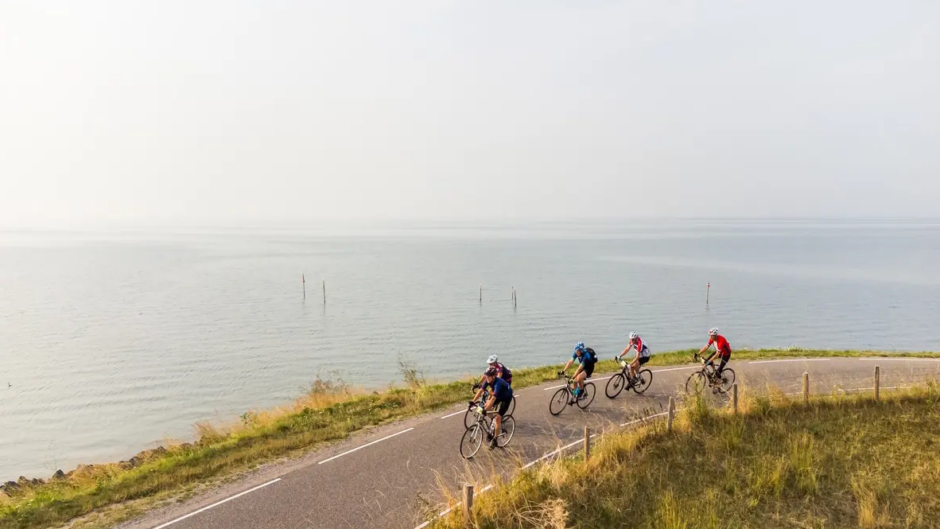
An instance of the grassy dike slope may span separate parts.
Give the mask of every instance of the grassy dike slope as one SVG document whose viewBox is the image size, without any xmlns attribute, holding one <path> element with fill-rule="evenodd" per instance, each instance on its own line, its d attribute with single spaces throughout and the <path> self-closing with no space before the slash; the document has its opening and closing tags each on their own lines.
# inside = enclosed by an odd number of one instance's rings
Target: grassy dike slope
<svg viewBox="0 0 940 529">
<path fill-rule="evenodd" d="M 79 527 L 97 527 L 132 517 L 159 501 L 193 492 L 197 486 L 230 477 L 265 462 L 301 455 L 323 444 L 343 439 L 359 430 L 446 407 L 468 399 L 469 391 L 467 380 L 443 384 L 426 384 L 414 372 L 404 372 L 408 387 L 370 393 L 351 391 L 344 386 L 318 380 L 308 393 L 289 406 L 273 410 L 246 413 L 240 422 L 224 428 L 198 425 L 199 440 L 192 444 L 180 444 L 142 453 L 128 462 L 80 467 L 64 476 L 38 484 L 20 480 L 18 485 L 6 485 L 0 495 L 0 529 L 57 527 L 83 516 Z M 788 350 L 736 351 L 733 361 L 756 358 L 840 356 L 899 356 L 890 352 Z M 519 388 L 553 380 L 558 366 L 514 370 L 514 386 Z M 691 351 L 656 354 L 648 365 L 655 366 L 684 364 L 691 361 Z M 598 371 L 613 371 L 617 366 L 610 360 L 605 360 L 598 367 Z M 924 353 L 923 356 L 940 357 L 938 353 Z"/>
<path fill-rule="evenodd" d="M 940 528 L 940 390 L 935 385 L 886 395 L 878 403 L 870 396 L 834 396 L 812 399 L 809 406 L 780 394 L 745 400 L 738 416 L 727 410 L 714 411 L 700 400 L 679 413 L 672 433 L 661 420 L 638 430 L 607 434 L 597 442 L 589 462 L 581 454 L 522 472 L 510 482 L 489 491 L 475 502 L 473 527 L 480 529 L 511 528 L 584 528 L 601 529 L 626 527 L 667 529 L 780 528 Z M 458 514 L 432 524 L 437 529 L 464 527 Z"/>
</svg>

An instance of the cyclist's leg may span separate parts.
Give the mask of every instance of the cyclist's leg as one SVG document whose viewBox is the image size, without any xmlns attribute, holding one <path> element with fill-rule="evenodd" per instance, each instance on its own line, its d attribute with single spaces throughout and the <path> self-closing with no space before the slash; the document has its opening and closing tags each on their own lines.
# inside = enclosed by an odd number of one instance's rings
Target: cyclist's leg
<svg viewBox="0 0 940 529">
<path fill-rule="evenodd" d="M 496 444 L 496 439 L 500 435 L 502 418 L 506 413 L 511 403 L 510 399 L 505 401 L 498 401 L 495 406 L 496 413 L 494 419 L 493 443 Z"/>
<path fill-rule="evenodd" d="M 716 371 L 716 374 L 720 376 L 723 370 L 727 364 L 730 358 L 728 357 L 721 357 L 721 359 L 718 367 Z"/>
<path fill-rule="evenodd" d="M 582 373 L 582 377 L 580 383 L 580 388 L 583 392 L 585 386 L 586 380 L 591 378 L 595 365 L 596 364 L 590 363 L 584 366 Z"/>
<path fill-rule="evenodd" d="M 639 356 L 633 360 L 630 365 L 630 370 L 629 375 L 632 380 L 635 377 L 639 369 L 640 362 L 640 358 Z"/>
<path fill-rule="evenodd" d="M 587 373 L 586 369 L 580 372 L 575 378 L 576 386 L 579 390 L 583 390 L 584 386 L 584 382 L 587 377 Z"/>
<path fill-rule="evenodd" d="M 636 370 L 637 374 L 638 374 L 640 367 L 648 362 L 650 358 L 649 356 L 640 356 L 638 359 L 638 364 L 636 368 Z"/>
</svg>

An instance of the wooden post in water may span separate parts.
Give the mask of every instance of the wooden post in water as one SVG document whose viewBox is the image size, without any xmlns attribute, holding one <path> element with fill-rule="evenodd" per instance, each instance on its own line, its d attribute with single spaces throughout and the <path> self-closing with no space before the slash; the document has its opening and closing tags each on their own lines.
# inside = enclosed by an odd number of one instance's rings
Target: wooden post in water
<svg viewBox="0 0 940 529">
<path fill-rule="evenodd" d="M 517 303 L 517 297 L 516 292 L 514 286 L 512 288 L 512 300 L 514 308 L 516 307 Z"/>
<path fill-rule="evenodd" d="M 590 429 L 587 425 L 584 428 L 584 437 L 583 441 L 584 447 L 585 461 L 588 461 L 590 458 L 590 451 L 591 447 L 590 440 Z"/>
<path fill-rule="evenodd" d="M 706 306 L 710 305 L 709 304 L 710 290 L 710 282 L 707 283 L 706 296 Z"/>
<path fill-rule="evenodd" d="M 738 413 L 738 387 L 736 383 L 732 387 L 732 401 L 733 413 L 736 414 Z"/>
<path fill-rule="evenodd" d="M 874 398 L 877 402 L 880 398 L 880 366 L 876 365 L 874 369 Z"/>
<path fill-rule="evenodd" d="M 479 303 L 482 304 L 482 284 L 480 284 L 479 289 Z"/>
<path fill-rule="evenodd" d="M 322 284 L 323 298 L 323 302 L 325 306 L 326 303 L 326 296 L 325 279 L 323 279 Z"/>
<path fill-rule="evenodd" d="M 809 395 L 809 376 L 808 372 L 804 372 L 802 380 L 802 390 L 803 402 L 804 406 L 808 405 Z"/>
<path fill-rule="evenodd" d="M 302 274 L 303 292 L 303 299 L 305 299 L 305 274 Z"/>
<path fill-rule="evenodd" d="M 465 484 L 463 488 L 463 507 L 464 521 L 467 527 L 472 527 L 472 513 L 474 490 L 473 485 Z"/>
<path fill-rule="evenodd" d="M 673 397 L 669 397 L 667 427 L 670 432 L 673 428 L 673 426 L 675 411 L 675 402 Z"/>
</svg>

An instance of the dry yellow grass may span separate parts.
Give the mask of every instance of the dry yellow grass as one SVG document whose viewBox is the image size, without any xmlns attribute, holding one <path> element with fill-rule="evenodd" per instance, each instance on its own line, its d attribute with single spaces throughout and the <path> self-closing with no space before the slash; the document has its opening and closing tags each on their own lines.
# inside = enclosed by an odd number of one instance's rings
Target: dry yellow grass
<svg viewBox="0 0 940 529">
<path fill-rule="evenodd" d="M 835 395 L 813 398 L 807 407 L 775 390 L 756 397 L 742 396 L 738 416 L 725 409 L 716 410 L 701 399 L 687 402 L 670 433 L 661 421 L 633 431 L 608 434 L 597 443 L 589 462 L 576 455 L 523 472 L 507 484 L 500 484 L 475 503 L 473 527 L 478 529 L 555 527 L 604 529 L 625 527 L 679 529 L 889 528 L 924 529 L 940 527 L 940 390 L 931 384 L 923 387 L 884 394 L 881 402 L 875 402 L 870 395 Z M 431 524 L 438 529 L 464 527 L 457 513 Z"/>
</svg>

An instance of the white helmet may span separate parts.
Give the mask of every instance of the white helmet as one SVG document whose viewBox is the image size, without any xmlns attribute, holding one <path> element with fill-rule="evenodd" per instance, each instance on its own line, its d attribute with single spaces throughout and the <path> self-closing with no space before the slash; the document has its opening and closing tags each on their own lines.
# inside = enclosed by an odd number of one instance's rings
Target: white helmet
<svg viewBox="0 0 940 529">
<path fill-rule="evenodd" d="M 495 354 L 488 356 L 487 363 L 490 364 L 497 363 L 498 359 L 497 355 Z"/>
<path fill-rule="evenodd" d="M 638 338 L 638 334 L 635 332 L 631 332 L 629 335 L 629 339 L 632 340 Z"/>
<path fill-rule="evenodd" d="M 718 328 L 711 328 L 708 332 L 709 336 L 718 336 Z"/>
</svg>

